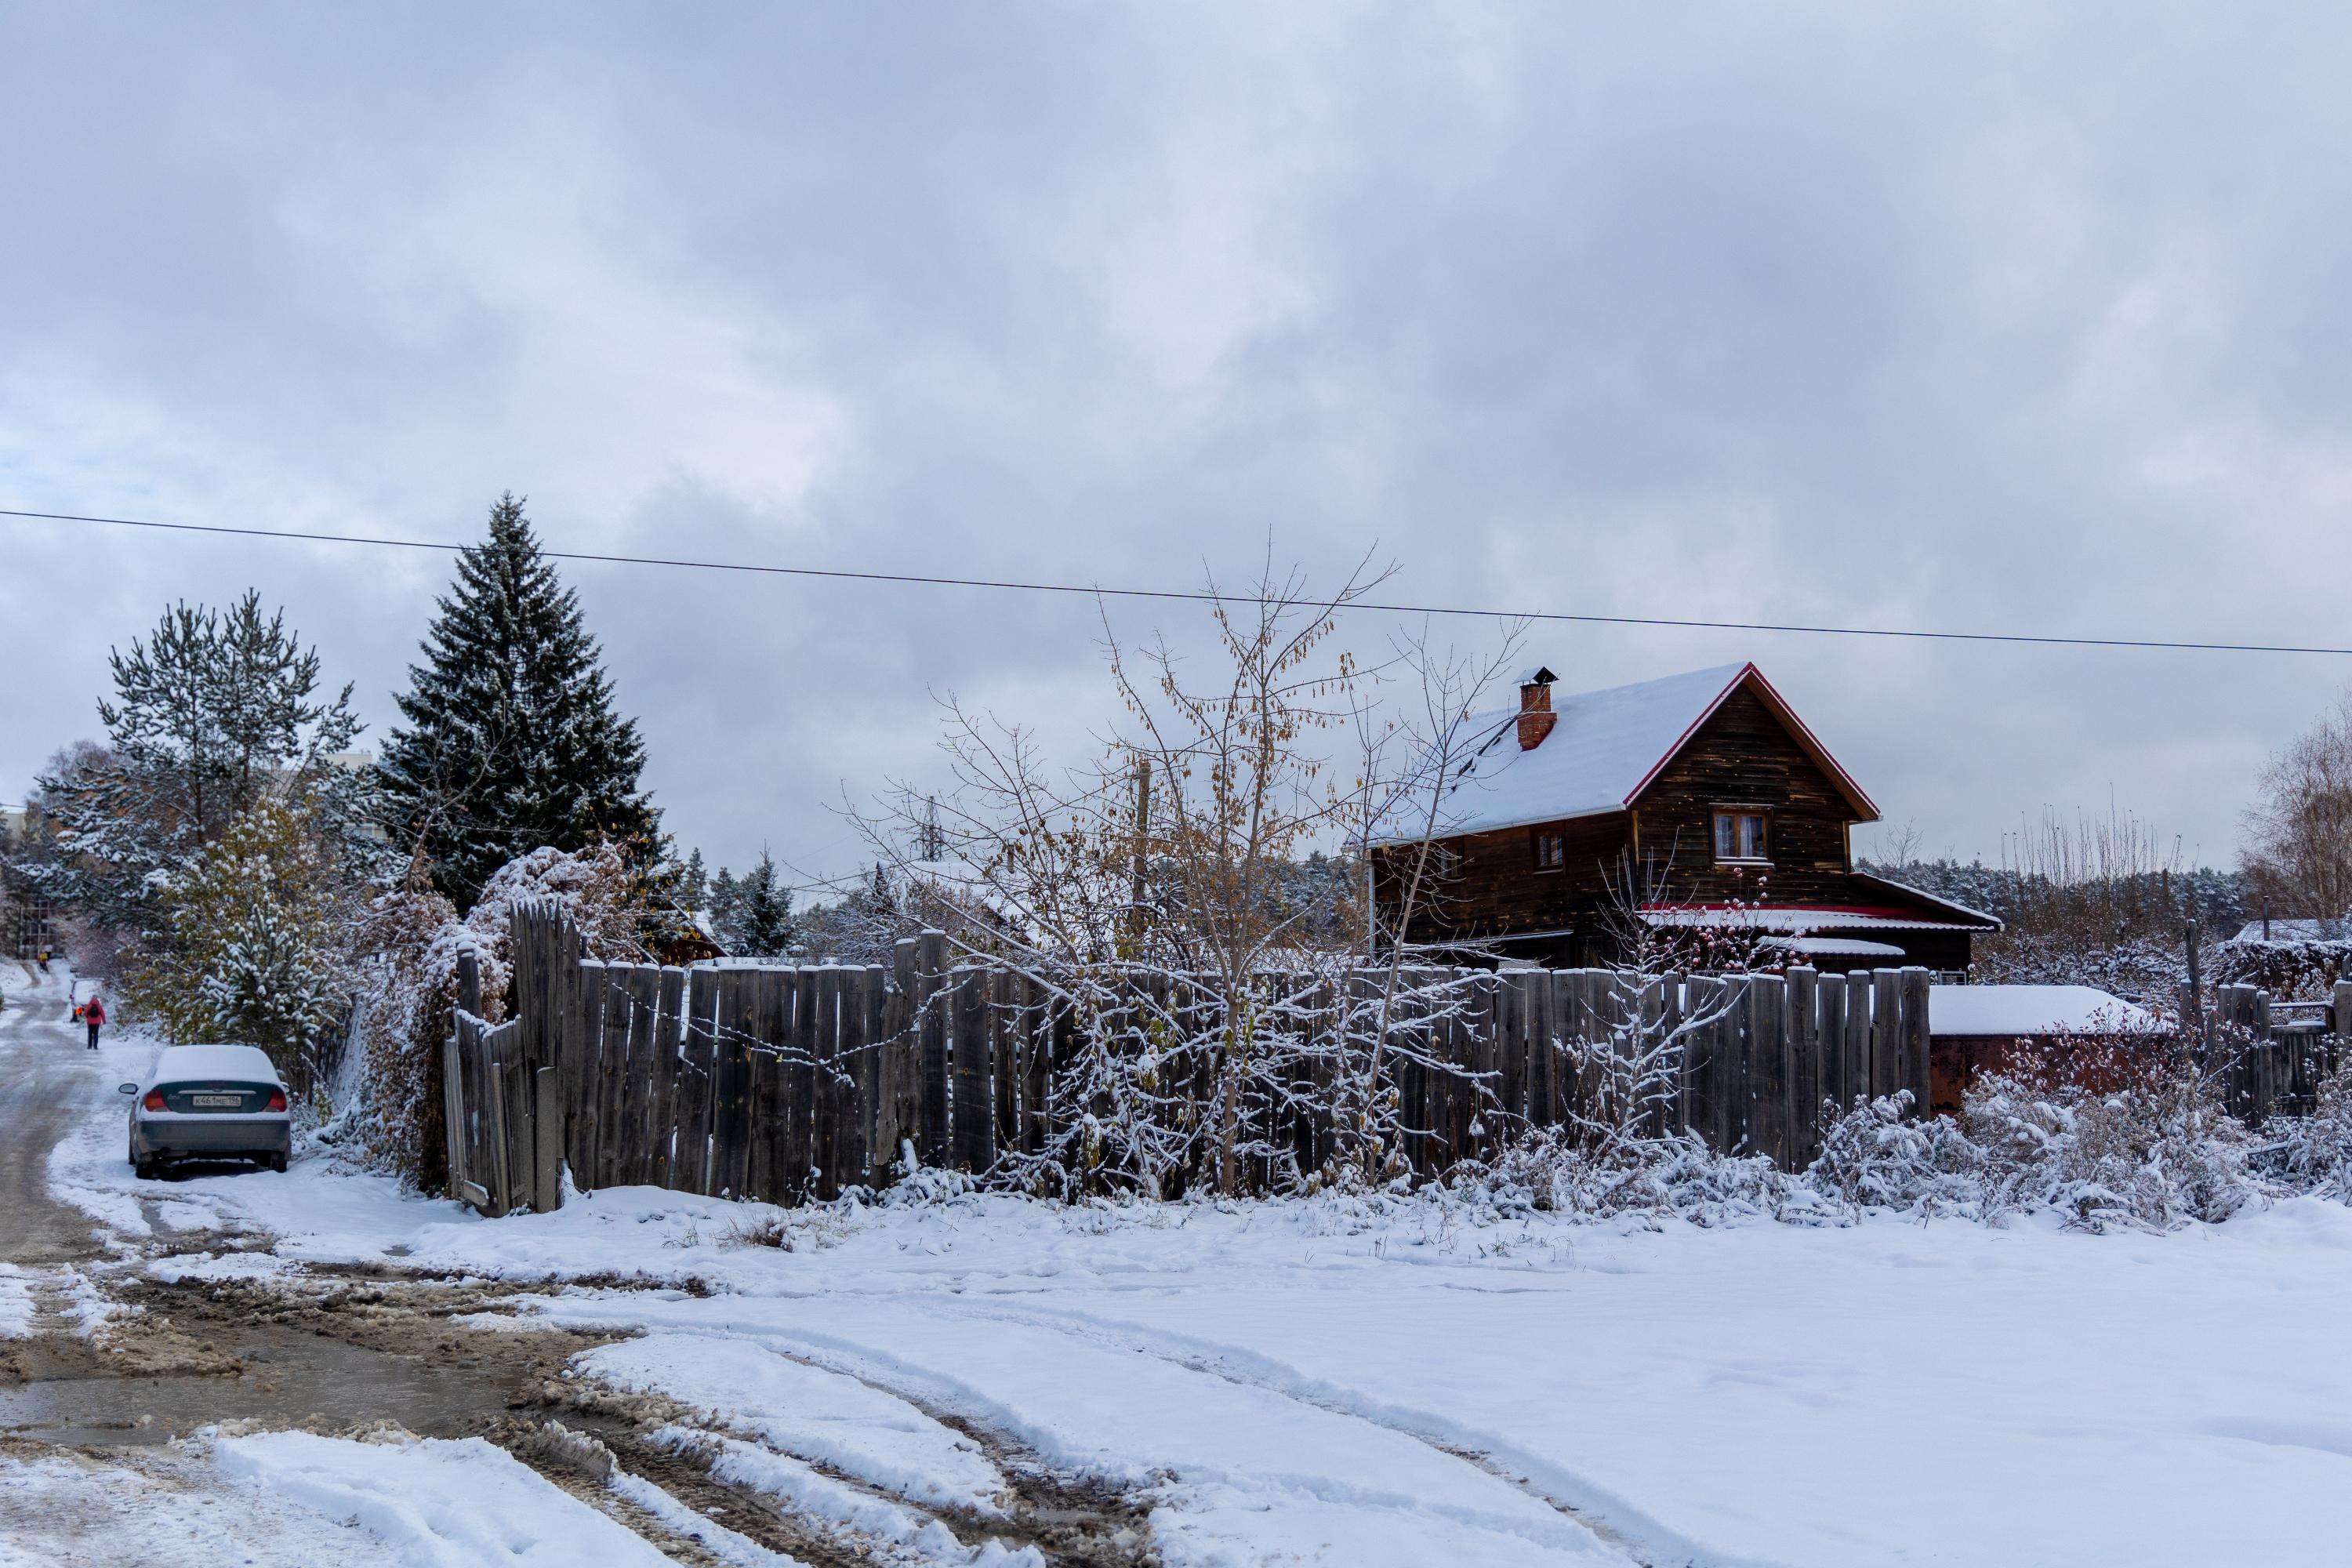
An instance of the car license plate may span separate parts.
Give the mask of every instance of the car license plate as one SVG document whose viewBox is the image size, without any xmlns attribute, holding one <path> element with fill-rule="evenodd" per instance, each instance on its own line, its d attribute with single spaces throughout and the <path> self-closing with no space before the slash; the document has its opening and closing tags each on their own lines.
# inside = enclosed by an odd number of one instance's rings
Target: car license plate
<svg viewBox="0 0 2352 1568">
<path fill-rule="evenodd" d="M 245 1097 L 239 1094 L 215 1094 L 196 1093 L 190 1096 L 191 1104 L 199 1109 L 242 1109 Z"/>
</svg>

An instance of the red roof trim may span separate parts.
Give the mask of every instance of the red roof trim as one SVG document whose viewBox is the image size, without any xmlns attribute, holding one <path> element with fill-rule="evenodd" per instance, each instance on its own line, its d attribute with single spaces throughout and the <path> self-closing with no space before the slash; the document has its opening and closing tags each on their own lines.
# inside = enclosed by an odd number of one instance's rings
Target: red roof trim
<svg viewBox="0 0 2352 1568">
<path fill-rule="evenodd" d="M 1821 766 L 1860 815 L 1857 821 L 1876 821 L 1881 817 L 1878 808 L 1750 660 L 1743 667 L 1678 737 L 1625 797 L 1622 805 L 1630 809 L 1706 721 L 1712 718 L 1732 693 L 1752 680 L 1768 708 L 1812 760 Z"/>
</svg>

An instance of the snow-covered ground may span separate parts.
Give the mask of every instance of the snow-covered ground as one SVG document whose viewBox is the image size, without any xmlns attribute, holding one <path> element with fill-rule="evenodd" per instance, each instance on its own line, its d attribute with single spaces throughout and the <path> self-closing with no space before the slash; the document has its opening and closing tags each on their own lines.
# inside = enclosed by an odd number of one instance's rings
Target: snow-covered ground
<svg viewBox="0 0 2352 1568">
<path fill-rule="evenodd" d="M 992 1196 L 799 1215 L 636 1188 L 579 1196 L 558 1214 L 489 1222 L 314 1159 L 288 1173 L 142 1184 L 121 1164 L 119 1110 L 103 1106 L 52 1162 L 55 1189 L 125 1234 L 241 1227 L 277 1235 L 273 1254 L 179 1257 L 150 1266 L 164 1278 L 267 1273 L 313 1260 L 373 1260 L 547 1283 L 520 1305 L 545 1321 L 645 1331 L 579 1359 L 572 1375 L 667 1394 L 705 1415 L 675 1440 L 709 1454 L 723 1475 L 902 1548 L 905 1561 L 966 1561 L 914 1505 L 996 1506 L 1001 1468 L 941 1418 L 964 1418 L 1059 1471 L 1096 1477 L 1145 1497 L 1168 1563 L 2337 1563 L 2352 1531 L 2352 1360 L 2341 1349 L 2342 1304 L 2352 1296 L 2352 1210 L 2308 1198 L 2163 1237 L 1881 1218 L 1846 1228 L 1586 1225 L 1439 1199 L 1066 1208 Z M 362 1524 L 392 1504 L 355 1491 L 394 1470 L 310 1438 L 224 1444 L 219 1459 Z M 427 1444 L 399 1461 L 436 1478 L 493 1459 Z M 103 1053 L 131 1077 L 129 1041 Z"/>
</svg>

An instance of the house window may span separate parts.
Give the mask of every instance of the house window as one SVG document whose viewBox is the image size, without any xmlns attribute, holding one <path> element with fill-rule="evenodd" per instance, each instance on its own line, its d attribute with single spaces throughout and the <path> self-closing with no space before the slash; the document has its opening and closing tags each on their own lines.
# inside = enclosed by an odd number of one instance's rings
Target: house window
<svg viewBox="0 0 2352 1568">
<path fill-rule="evenodd" d="M 1539 872 L 1564 870 L 1566 860 L 1566 842 L 1564 833 L 1538 830 L 1532 835 L 1533 862 L 1534 869 Z"/>
<path fill-rule="evenodd" d="M 1759 863 L 1769 860 L 1768 834 L 1769 814 L 1761 809 L 1739 807 L 1719 807 L 1713 816 L 1715 858 L 1719 863 Z"/>
</svg>

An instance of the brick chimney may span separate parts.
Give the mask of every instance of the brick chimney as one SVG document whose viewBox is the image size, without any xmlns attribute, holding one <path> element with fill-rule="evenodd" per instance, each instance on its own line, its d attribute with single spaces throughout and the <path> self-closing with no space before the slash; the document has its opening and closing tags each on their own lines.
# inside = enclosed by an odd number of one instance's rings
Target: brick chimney
<svg viewBox="0 0 2352 1568">
<path fill-rule="evenodd" d="M 1519 682 L 1520 707 L 1517 721 L 1518 744 L 1523 751 L 1531 751 L 1540 744 L 1558 721 L 1550 700 L 1550 686 L 1558 678 L 1547 668 L 1538 667 L 1523 674 Z"/>
</svg>

